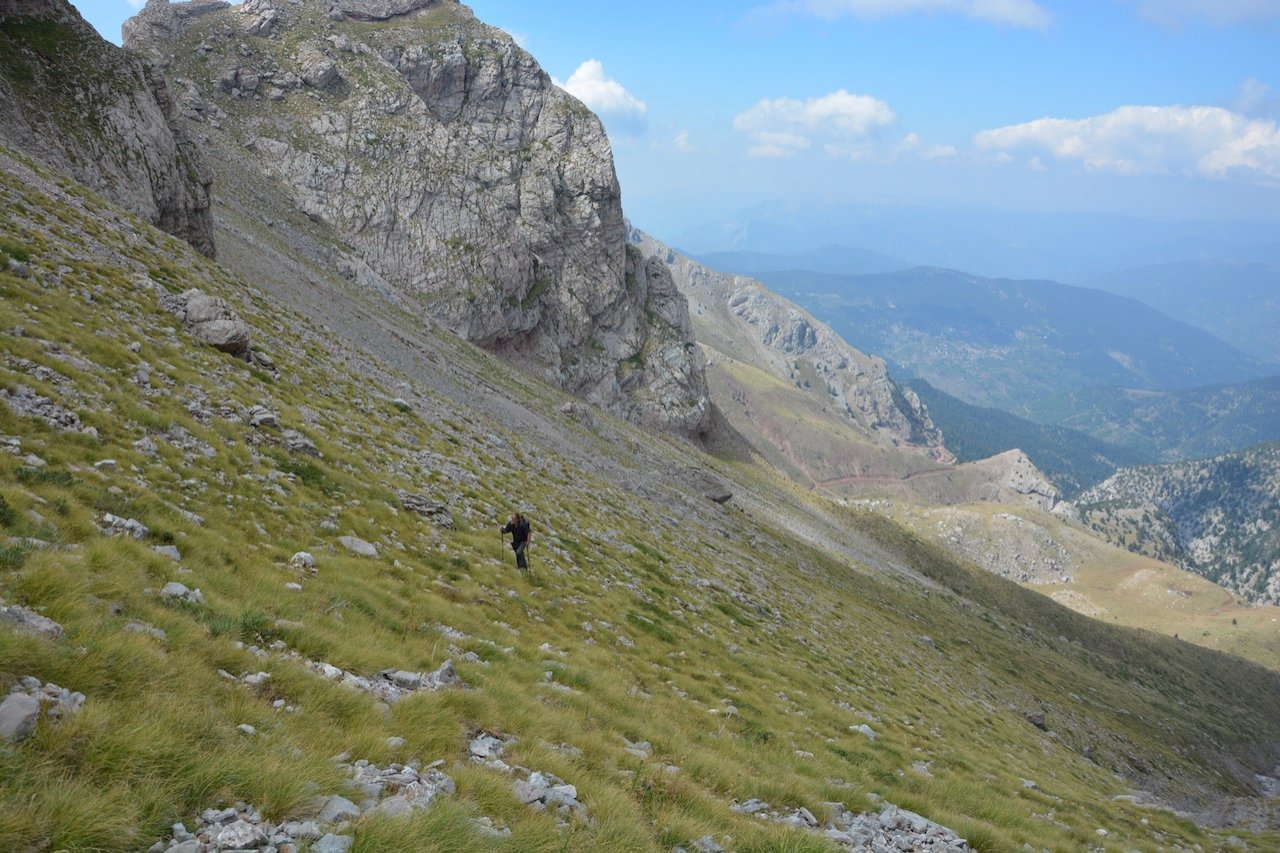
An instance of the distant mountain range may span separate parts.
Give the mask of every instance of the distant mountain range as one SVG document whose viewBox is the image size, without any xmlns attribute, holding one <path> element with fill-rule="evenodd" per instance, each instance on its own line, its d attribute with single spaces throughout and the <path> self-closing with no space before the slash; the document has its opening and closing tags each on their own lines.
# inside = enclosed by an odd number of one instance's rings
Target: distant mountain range
<svg viewBox="0 0 1280 853">
<path fill-rule="evenodd" d="M 1154 462 L 1156 457 L 1140 447 L 1119 446 L 1096 438 L 1084 432 L 1055 425 L 1039 424 L 997 409 L 975 406 L 937 389 L 923 379 L 913 379 L 907 383 L 926 406 L 935 424 L 941 429 L 946 446 L 963 462 L 985 458 L 1016 448 L 1022 450 L 1040 470 L 1050 477 L 1068 498 L 1108 477 L 1120 467 Z"/>
<path fill-rule="evenodd" d="M 1123 469 L 1079 497 L 1080 507 L 1089 525 L 1123 547 L 1167 561 L 1200 574 L 1255 603 L 1280 603 L 1280 512 L 1280 441 L 1203 460 Z"/>
<path fill-rule="evenodd" d="M 1030 416 L 1048 400 L 1088 387 L 1113 386 L 1152 389 L 1181 389 L 1264 377 L 1280 369 L 1243 353 L 1206 332 L 1173 319 L 1133 299 L 1053 282 L 991 279 L 946 269 L 918 268 L 898 272 L 853 276 L 791 271 L 761 272 L 763 282 L 828 322 L 856 348 L 881 355 L 904 374 L 922 377 L 934 386 L 967 402 Z"/>
<path fill-rule="evenodd" d="M 746 251 L 713 252 L 694 258 L 700 263 L 711 269 L 755 277 L 762 273 L 795 270 L 808 270 L 827 273 L 850 275 L 891 272 L 910 268 L 918 265 L 904 259 L 867 250 L 835 245 L 828 245 L 805 251 L 787 254 L 774 254 Z"/>
<path fill-rule="evenodd" d="M 1280 360 L 1280 264 L 1241 261 L 1195 260 L 1129 268 L 1096 278 L 1090 283 L 1103 290 L 1135 298 L 1175 318 L 1210 332 L 1253 356 L 1273 362 Z"/>
<path fill-rule="evenodd" d="M 1073 429 L 1156 460 L 1169 462 L 1210 456 L 1280 438 L 1280 375 L 1253 381 L 1174 391 L 1156 391 L 1119 388 L 1089 388 L 1040 401 L 1029 415 L 1034 420 Z"/>
</svg>

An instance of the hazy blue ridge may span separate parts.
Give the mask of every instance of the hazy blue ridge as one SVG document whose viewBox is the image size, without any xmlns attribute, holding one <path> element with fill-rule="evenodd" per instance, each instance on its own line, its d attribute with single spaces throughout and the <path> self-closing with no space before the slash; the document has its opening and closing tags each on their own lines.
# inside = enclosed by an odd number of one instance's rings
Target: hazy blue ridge
<svg viewBox="0 0 1280 853">
<path fill-rule="evenodd" d="M 1204 329 L 1256 357 L 1274 362 L 1280 359 L 1280 264 L 1235 260 L 1191 260 L 1128 268 L 1095 278 L 1091 283 L 1101 289 L 1138 299 L 1175 318 Z"/>
<path fill-rule="evenodd" d="M 1206 457 L 1280 439 L 1280 375 L 1258 380 L 1165 392 L 1110 387 L 1083 389 L 1040 401 L 1030 415 L 1038 422 L 1055 424 L 1084 432 L 1100 439 L 1167 462 Z"/>
<path fill-rule="evenodd" d="M 1169 317 L 1134 299 L 1054 282 L 982 278 L 953 270 L 923 267 L 898 272 L 852 276 L 800 271 L 761 272 L 760 280 L 832 325 L 852 346 L 878 355 L 964 401 L 1028 415 L 1045 401 L 1084 388 L 1111 386 L 1150 389 L 1181 389 L 1254 379 L 1280 373 L 1280 369 L 1242 352 L 1210 334 Z"/>
</svg>

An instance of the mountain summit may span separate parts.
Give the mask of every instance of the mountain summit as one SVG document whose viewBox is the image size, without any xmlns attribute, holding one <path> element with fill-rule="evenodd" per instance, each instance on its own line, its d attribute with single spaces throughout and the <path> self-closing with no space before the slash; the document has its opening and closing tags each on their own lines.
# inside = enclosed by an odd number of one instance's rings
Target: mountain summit
<svg viewBox="0 0 1280 853">
<path fill-rule="evenodd" d="M 285 203 L 321 227 L 324 259 L 349 279 L 562 387 L 617 414 L 692 436 L 704 435 L 711 427 L 711 410 L 686 308 L 664 270 L 627 248 L 620 193 L 607 137 L 597 116 L 563 90 L 507 34 L 483 24 L 455 0 L 360 0 L 174 4 L 153 0 L 125 28 L 125 44 L 161 63 L 180 94 L 181 113 L 212 150 L 227 203 L 262 210 Z"/>
</svg>

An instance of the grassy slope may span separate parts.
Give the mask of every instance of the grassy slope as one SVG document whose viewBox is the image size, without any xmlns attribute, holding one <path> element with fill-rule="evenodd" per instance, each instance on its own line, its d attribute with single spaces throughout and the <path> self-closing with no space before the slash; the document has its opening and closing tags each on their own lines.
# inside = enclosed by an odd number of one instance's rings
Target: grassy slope
<svg viewBox="0 0 1280 853">
<path fill-rule="evenodd" d="M 835 799 L 865 809 L 871 792 L 958 829 L 980 850 L 1221 847 L 1223 836 L 1113 797 L 1130 792 L 1119 771 L 1183 802 L 1244 793 L 1249 770 L 1266 766 L 1254 745 L 1280 742 L 1280 683 L 1273 673 L 1170 640 L 1101 625 L 963 564 L 877 515 L 836 509 L 748 468 L 729 469 L 747 510 L 719 509 L 660 472 L 698 464 L 684 447 L 598 416 L 591 431 L 558 412 L 564 397 L 510 372 L 446 335 L 402 328 L 430 382 L 335 339 L 167 237 L 117 213 L 79 188 L 8 161 L 0 177 L 5 252 L 30 256 L 31 279 L 0 272 L 0 328 L 6 329 L 0 383 L 25 384 L 76 409 L 100 437 L 63 434 L 0 407 L 0 429 L 49 463 L 32 474 L 18 457 L 0 456 L 0 493 L 16 512 L 6 535 L 37 535 L 66 548 L 4 552 L 0 596 L 39 608 L 68 631 L 56 644 L 0 631 L 0 686 L 28 673 L 87 694 L 85 710 L 0 753 L 0 849 L 138 849 L 199 809 L 244 798 L 276 817 L 299 811 L 314 793 L 342 790 L 329 756 L 445 759 L 459 794 L 406 821 L 369 817 L 356 825 L 357 851 L 481 847 L 465 818 L 482 813 L 513 829 L 507 850 L 652 850 L 712 834 L 739 850 L 824 850 L 826 842 L 730 812 L 733 797 L 812 808 Z M 489 664 L 457 663 L 471 689 L 411 697 L 381 715 L 367 697 L 320 679 L 292 662 L 255 659 L 235 642 L 280 639 L 304 654 L 356 671 L 432 668 L 451 652 L 438 624 L 467 634 L 457 645 Z M 142 273 L 171 291 L 195 285 L 231 299 L 283 371 L 279 381 L 193 342 L 135 281 Z M 508 778 L 461 762 L 467 734 L 483 727 L 517 735 L 511 760 L 574 782 L 596 823 L 558 832 L 552 819 L 516 804 Z M 513 576 L 493 529 L 534 470 L 539 488 L 529 501 L 539 529 L 532 582 Z M 312 462 L 288 456 L 274 431 L 190 412 L 262 403 L 314 440 L 325 456 Z M 459 526 L 447 532 L 394 507 L 397 487 L 447 496 Z M 154 530 L 150 543 L 103 537 L 96 526 L 106 511 L 140 519 Z M 205 591 L 207 606 L 167 605 L 150 592 L 173 578 Z M 189 456 L 161 436 L 175 424 L 209 446 L 213 457 Z M 216 670 L 272 672 L 270 684 L 255 691 L 219 679 Z M 349 532 L 380 544 L 379 558 L 349 556 L 333 539 Z M 319 557 L 319 576 L 299 579 L 286 560 L 304 547 Z M 165 629 L 165 642 L 122 630 L 134 618 Z M 626 754 L 621 736 L 653 742 L 653 761 Z M 180 566 L 148 548 L 172 540 L 184 554 Z M 1044 709 L 1052 735 L 1028 725 L 1025 709 Z M 161 448 L 154 458 L 132 447 L 146 433 Z M 874 743 L 848 728 L 866 721 L 881 735 Z M 798 538 L 801 523 L 843 536 Z M 142 385 L 131 378 L 144 358 L 155 371 Z M 29 364 L 45 365 L 65 378 L 38 379 Z M 303 710 L 283 716 L 271 708 L 279 697 Z M 577 759 L 549 748 L 563 741 L 583 750 Z M 233 728 L 247 721 L 261 733 L 243 740 Z M 1261 849 L 1280 838 L 1244 836 Z M 570 693 L 543 685 L 546 670 Z"/>
<path fill-rule="evenodd" d="M 924 507 L 898 502 L 879 502 L 878 509 L 913 530 L 944 545 L 951 530 L 963 535 L 963 550 L 992 557 L 1002 553 L 1013 553 L 1020 568 L 1054 556 L 1063 566 L 1063 572 L 1044 573 L 1025 582 L 1028 587 L 1086 615 L 1179 638 L 1256 661 L 1273 669 L 1280 669 L 1280 608 L 1250 606 L 1219 586 L 1195 574 L 1106 543 L 1055 516 L 1032 509 L 982 503 L 951 507 Z M 1071 580 L 1062 582 L 1064 572 Z"/>
</svg>

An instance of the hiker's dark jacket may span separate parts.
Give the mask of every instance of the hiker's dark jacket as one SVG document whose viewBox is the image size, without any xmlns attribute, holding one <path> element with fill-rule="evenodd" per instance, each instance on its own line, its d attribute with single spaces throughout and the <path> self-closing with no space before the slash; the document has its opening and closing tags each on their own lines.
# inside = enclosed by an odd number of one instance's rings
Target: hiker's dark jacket
<svg viewBox="0 0 1280 853">
<path fill-rule="evenodd" d="M 511 533 L 513 538 L 513 544 L 524 542 L 528 540 L 530 531 L 530 526 L 527 520 L 521 519 L 521 520 L 509 523 L 502 528 L 502 533 Z"/>
</svg>

